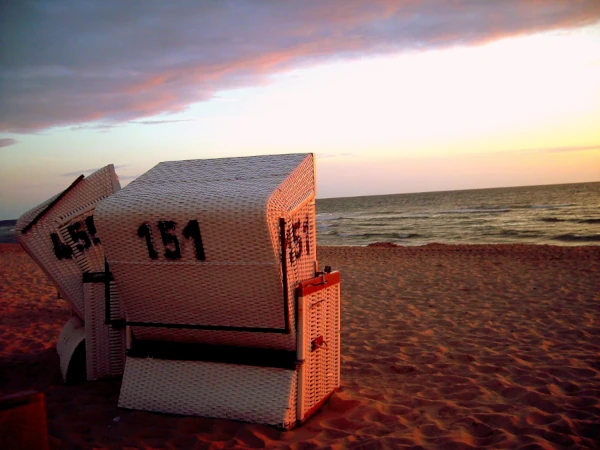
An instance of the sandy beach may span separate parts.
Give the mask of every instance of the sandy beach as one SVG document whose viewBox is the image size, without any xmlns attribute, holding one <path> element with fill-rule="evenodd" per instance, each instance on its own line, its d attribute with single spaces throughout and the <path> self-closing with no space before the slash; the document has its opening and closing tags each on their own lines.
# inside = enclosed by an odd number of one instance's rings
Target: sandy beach
<svg viewBox="0 0 600 450">
<path fill-rule="evenodd" d="M 32 260 L 16 245 L 4 244 L 0 246 L 0 395 L 34 389 L 45 393 L 50 447 L 58 449 L 95 448 L 155 448 L 178 449 L 230 448 L 272 448 L 295 449 L 332 448 L 372 449 L 383 448 L 520 448 L 524 449 L 599 448 L 600 442 L 600 248 L 509 245 L 496 246 L 352 247 L 319 247 L 319 263 L 342 271 L 342 387 L 305 425 L 287 432 L 267 426 L 196 417 L 173 416 L 117 408 L 120 380 L 104 380 L 67 386 L 62 383 L 55 347 L 61 328 L 71 315 L 65 302 L 57 298 L 56 290 Z"/>
</svg>

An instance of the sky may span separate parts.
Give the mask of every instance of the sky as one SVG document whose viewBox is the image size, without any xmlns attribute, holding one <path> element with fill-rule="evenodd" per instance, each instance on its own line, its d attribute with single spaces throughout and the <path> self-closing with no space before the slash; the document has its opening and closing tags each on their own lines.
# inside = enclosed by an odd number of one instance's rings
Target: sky
<svg viewBox="0 0 600 450">
<path fill-rule="evenodd" d="M 0 220 L 15 218 L 65 188 L 80 174 L 86 175 L 107 164 L 113 163 L 123 186 L 162 161 L 306 152 L 317 154 L 317 198 L 600 181 L 600 0 L 462 0 L 198 1 L 24 0 L 0 3 Z"/>
</svg>

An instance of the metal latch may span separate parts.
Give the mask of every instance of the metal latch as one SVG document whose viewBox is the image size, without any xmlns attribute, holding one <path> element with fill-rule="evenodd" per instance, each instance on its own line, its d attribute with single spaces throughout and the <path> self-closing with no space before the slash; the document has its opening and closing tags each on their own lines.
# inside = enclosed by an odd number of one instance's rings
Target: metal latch
<svg viewBox="0 0 600 450">
<path fill-rule="evenodd" d="M 311 345 L 311 352 L 312 352 L 322 347 L 327 347 L 327 343 L 324 340 L 323 336 L 319 336 L 312 340 Z"/>
</svg>

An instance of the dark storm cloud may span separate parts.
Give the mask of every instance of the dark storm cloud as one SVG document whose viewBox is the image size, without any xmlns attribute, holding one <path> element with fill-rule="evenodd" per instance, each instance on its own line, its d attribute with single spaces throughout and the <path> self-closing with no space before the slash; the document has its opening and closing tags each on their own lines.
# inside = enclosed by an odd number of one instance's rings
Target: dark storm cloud
<svg viewBox="0 0 600 450">
<path fill-rule="evenodd" d="M 210 99 L 218 90 L 267 83 L 270 75 L 279 71 L 329 60 L 400 51 L 410 51 L 463 44 L 476 44 L 509 36 L 592 24 L 600 19 L 600 2 L 595 0 L 561 1 L 516 0 L 488 1 L 481 0 L 327 1 L 179 1 L 173 2 L 65 0 L 0 2 L 2 22 L 0 29 L 0 131 L 29 132 L 59 125 L 73 125 L 95 121 L 120 123 L 164 113 L 181 112 L 192 103 Z"/>
</svg>

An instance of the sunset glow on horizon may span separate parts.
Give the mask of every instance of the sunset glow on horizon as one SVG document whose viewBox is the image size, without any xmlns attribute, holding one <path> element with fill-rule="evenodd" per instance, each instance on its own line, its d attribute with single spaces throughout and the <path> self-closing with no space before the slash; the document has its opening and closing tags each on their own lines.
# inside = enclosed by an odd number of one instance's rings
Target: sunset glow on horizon
<svg viewBox="0 0 600 450">
<path fill-rule="evenodd" d="M 191 67 L 185 71 L 185 54 L 156 53 L 150 56 L 159 60 L 173 58 L 167 65 L 184 71 L 158 71 L 141 84 L 110 88 L 107 83 L 128 74 L 107 71 L 103 82 L 85 69 L 76 74 L 82 84 L 66 91 L 65 102 L 81 109 L 81 119 L 54 99 L 28 95 L 41 87 L 35 83 L 45 79 L 49 86 L 78 67 L 40 61 L 36 71 L 29 65 L 6 72 L 0 94 L 7 99 L 9 82 L 23 91 L 21 99 L 13 99 L 0 118 L 0 219 L 12 219 L 68 186 L 77 175 L 114 162 L 123 186 L 161 161 L 283 153 L 312 152 L 317 156 L 318 198 L 395 193 L 600 181 L 600 16 L 580 26 L 560 26 L 485 39 L 471 39 L 468 33 L 441 46 L 432 36 L 428 45 L 393 48 L 382 39 L 382 50 L 365 48 L 365 53 L 317 50 L 292 64 L 270 48 L 256 67 L 231 75 L 245 59 L 240 56 L 225 73 L 207 71 L 205 80 Z M 600 9 L 590 2 L 590 14 L 600 14 Z M 91 97 L 84 103 L 77 89 Z M 247 51 L 241 42 L 235 51 Z M 361 9 L 358 18 L 366 17 Z"/>
</svg>

